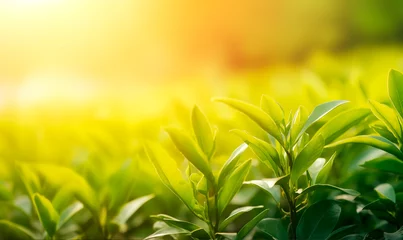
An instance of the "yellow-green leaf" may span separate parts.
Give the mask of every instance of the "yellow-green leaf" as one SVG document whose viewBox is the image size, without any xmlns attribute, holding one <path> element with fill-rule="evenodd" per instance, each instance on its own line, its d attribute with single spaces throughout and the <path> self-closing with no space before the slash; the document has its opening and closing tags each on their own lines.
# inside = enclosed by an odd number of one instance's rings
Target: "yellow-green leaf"
<svg viewBox="0 0 403 240">
<path fill-rule="evenodd" d="M 36 212 L 39 218 L 42 225 L 48 234 L 48 235 L 52 237 L 56 232 L 57 227 L 59 219 L 59 215 L 58 214 L 49 200 L 43 196 L 37 193 L 36 192 L 33 196 Z"/>
<path fill-rule="evenodd" d="M 388 91 L 390 99 L 397 112 L 399 113 L 402 118 L 403 116 L 403 74 L 396 70 L 392 69 L 389 73 L 388 84 Z"/>
<path fill-rule="evenodd" d="M 260 105 L 262 110 L 266 112 L 269 116 L 271 116 L 273 120 L 274 120 L 278 127 L 280 127 L 284 126 L 284 112 L 280 105 L 272 98 L 266 95 L 262 95 Z"/>
<path fill-rule="evenodd" d="M 402 135 L 401 134 L 402 131 L 401 126 L 399 122 L 398 117 L 394 111 L 389 107 L 376 101 L 370 100 L 369 99 L 369 103 L 371 107 L 371 109 L 374 115 L 385 124 L 389 131 L 392 132 L 395 137 L 395 138 L 400 139 Z"/>
<path fill-rule="evenodd" d="M 192 122 L 193 130 L 197 140 L 197 142 L 200 147 L 205 154 L 207 156 L 211 156 L 212 152 L 214 148 L 214 136 L 209 122 L 207 118 L 196 105 L 193 109 L 192 112 Z"/>
</svg>

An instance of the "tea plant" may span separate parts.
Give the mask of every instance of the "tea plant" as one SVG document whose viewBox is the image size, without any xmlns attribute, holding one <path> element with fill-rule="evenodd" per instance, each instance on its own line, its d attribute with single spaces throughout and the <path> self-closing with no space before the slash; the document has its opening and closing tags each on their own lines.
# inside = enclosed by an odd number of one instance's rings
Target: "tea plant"
<svg viewBox="0 0 403 240">
<path fill-rule="evenodd" d="M 283 226 L 283 221 L 279 219 L 263 219 L 258 227 L 267 238 L 282 239 L 286 238 L 295 239 L 325 239 L 331 235 L 338 221 L 342 208 L 333 200 L 320 199 L 315 203 L 310 201 L 310 195 L 320 190 L 336 190 L 354 196 L 360 195 L 356 191 L 326 184 L 326 180 L 331 171 L 336 154 L 333 154 L 327 162 L 320 156 L 326 144 L 336 139 L 368 115 L 370 111 L 361 108 L 344 111 L 330 119 L 318 131 L 309 131 L 314 124 L 324 118 L 336 108 L 347 103 L 347 101 L 335 101 L 322 104 L 316 107 L 310 115 L 304 107 L 299 107 L 295 114 L 291 114 L 286 118 L 283 110 L 277 102 L 266 96 L 262 96 L 260 107 L 255 106 L 238 100 L 226 98 L 219 98 L 215 100 L 226 104 L 238 110 L 246 115 L 262 128 L 268 135 L 268 140 L 259 139 L 247 132 L 239 130 L 233 130 L 250 148 L 256 155 L 261 162 L 272 170 L 275 178 L 247 181 L 246 184 L 253 184 L 267 191 L 279 204 L 289 222 L 288 232 Z M 289 206 L 283 207 L 280 203 L 283 197 Z M 270 225 L 278 225 L 276 229 Z"/>
<path fill-rule="evenodd" d="M 174 128 L 167 128 L 166 130 L 175 146 L 189 162 L 185 175 L 179 170 L 176 163 L 163 148 L 156 144 L 148 143 L 145 150 L 164 184 L 184 203 L 193 214 L 206 225 L 202 226 L 162 214 L 151 217 L 163 223 L 159 230 L 152 234 L 147 239 L 165 236 L 177 236 L 195 239 L 221 239 L 227 236 L 243 239 L 266 214 L 268 210 L 261 211 L 251 220 L 240 229 L 238 233 L 223 233 L 227 226 L 245 213 L 261 208 L 263 206 L 249 206 L 236 209 L 225 218 L 224 211 L 241 187 L 251 167 L 251 160 L 240 162 L 240 156 L 247 147 L 244 143 L 235 150 L 217 174 L 214 170 L 212 160 L 214 156 L 216 145 L 216 132 L 213 132 L 208 120 L 198 107 L 194 107 L 192 113 L 192 123 L 194 138 L 184 131 Z"/>
</svg>

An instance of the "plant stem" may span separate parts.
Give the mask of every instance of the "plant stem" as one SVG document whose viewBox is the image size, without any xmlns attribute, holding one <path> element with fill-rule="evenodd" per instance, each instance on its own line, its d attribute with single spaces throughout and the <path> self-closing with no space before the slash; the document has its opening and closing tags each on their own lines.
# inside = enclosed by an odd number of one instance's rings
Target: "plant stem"
<svg viewBox="0 0 403 240">
<path fill-rule="evenodd" d="M 297 218 L 296 213 L 296 209 L 294 199 L 289 195 L 291 194 L 287 191 L 288 190 L 283 188 L 283 190 L 286 196 L 289 207 L 290 215 L 290 221 L 291 229 L 289 239 L 296 239 Z"/>
</svg>

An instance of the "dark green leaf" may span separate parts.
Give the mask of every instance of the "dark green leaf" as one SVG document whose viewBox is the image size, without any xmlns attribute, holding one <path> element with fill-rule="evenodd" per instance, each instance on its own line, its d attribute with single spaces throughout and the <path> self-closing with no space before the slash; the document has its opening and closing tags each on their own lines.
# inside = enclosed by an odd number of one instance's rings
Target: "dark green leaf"
<svg viewBox="0 0 403 240">
<path fill-rule="evenodd" d="M 338 240 L 349 234 L 356 232 L 357 226 L 355 225 L 348 225 L 339 228 L 332 232 L 331 235 L 325 240 Z"/>
<path fill-rule="evenodd" d="M 403 227 L 400 228 L 400 229 L 395 232 L 391 233 L 385 232 L 384 234 L 385 240 L 403 240 Z"/>
<path fill-rule="evenodd" d="M 9 239 L 30 240 L 40 239 L 40 237 L 34 234 L 34 233 L 27 229 L 23 226 L 16 224 L 7 220 L 1 219 L 0 222 L 0 231 L 2 235 L 0 236 L 5 237 L 9 237 Z"/>
<path fill-rule="evenodd" d="M 59 216 L 55 209 L 53 207 L 50 201 L 46 198 L 37 193 L 36 192 L 33 196 L 35 208 L 38 216 L 44 228 L 48 234 L 48 235 L 52 237 L 56 232 L 57 227 L 59 220 Z"/>
<path fill-rule="evenodd" d="M 235 149 L 229 158 L 225 163 L 222 168 L 219 175 L 218 182 L 218 188 L 220 189 L 224 183 L 225 179 L 226 180 L 237 164 L 239 160 L 242 153 L 247 149 L 248 145 L 244 143 L 239 146 L 239 147 Z"/>
<path fill-rule="evenodd" d="M 225 220 L 224 219 L 220 225 L 219 230 L 219 231 L 223 231 L 228 225 L 234 221 L 239 217 L 245 213 L 249 212 L 256 209 L 263 208 L 262 204 L 258 206 L 249 206 L 243 207 L 236 209 L 230 213 L 230 214 Z"/>
<path fill-rule="evenodd" d="M 394 155 L 400 159 L 403 159 L 403 154 L 396 145 L 385 138 L 380 136 L 367 135 L 363 135 L 361 136 L 357 136 L 341 140 L 331 144 L 327 145 L 326 148 L 330 148 L 345 144 L 353 143 L 357 143 L 366 144 L 373 147 L 380 149 L 393 155 Z"/>
<path fill-rule="evenodd" d="M 213 100 L 218 101 L 224 103 L 245 114 L 246 115 L 255 122 L 264 130 L 271 135 L 278 141 L 282 144 L 283 144 L 283 138 L 276 124 L 272 118 L 269 115 L 259 108 L 251 104 L 241 101 L 233 99 L 227 98 L 216 98 Z"/>
<path fill-rule="evenodd" d="M 313 185 L 304 189 L 298 196 L 299 197 L 312 192 L 314 191 L 327 190 L 337 190 L 342 192 L 353 196 L 357 196 L 361 194 L 355 190 L 342 188 L 333 185 L 327 184 L 316 184 L 314 185 Z"/>
<path fill-rule="evenodd" d="M 403 175 L 403 161 L 400 160 L 393 157 L 391 157 L 385 156 L 387 157 L 382 157 L 367 161 L 362 165 L 360 166 L 367 168 L 373 169 L 377 169 L 382 171 Z"/>
<path fill-rule="evenodd" d="M 326 239 L 330 235 L 337 223 L 341 213 L 341 208 L 336 202 L 332 201 L 325 200 L 314 204 L 309 207 L 303 214 L 301 218 L 297 227 L 297 239 L 312 240 L 322 239 Z"/>
<path fill-rule="evenodd" d="M 192 122 L 193 130 L 197 140 L 197 142 L 205 154 L 207 156 L 211 156 L 212 152 L 214 148 L 214 141 L 215 143 L 213 132 L 211 128 L 210 124 L 207 118 L 201 111 L 197 106 L 194 106 L 192 113 Z"/>
<path fill-rule="evenodd" d="M 261 231 L 269 235 L 275 239 L 281 240 L 284 239 L 288 239 L 288 236 L 287 229 L 285 228 L 281 219 L 268 218 L 264 218 L 266 219 L 262 219 L 257 225 L 257 228 Z"/>
<path fill-rule="evenodd" d="M 241 240 L 245 238 L 253 229 L 262 219 L 266 217 L 267 213 L 270 210 L 266 209 L 265 209 L 242 227 L 238 233 L 235 239 L 237 240 Z"/>
</svg>

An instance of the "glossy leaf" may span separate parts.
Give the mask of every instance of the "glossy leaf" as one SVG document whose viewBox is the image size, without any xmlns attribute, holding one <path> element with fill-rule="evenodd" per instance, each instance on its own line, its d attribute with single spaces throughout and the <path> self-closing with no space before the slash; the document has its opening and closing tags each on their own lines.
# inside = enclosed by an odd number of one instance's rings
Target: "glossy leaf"
<svg viewBox="0 0 403 240">
<path fill-rule="evenodd" d="M 326 183 L 326 182 L 328 178 L 331 173 L 332 168 L 334 160 L 335 159 L 337 154 L 335 152 L 325 164 L 318 174 L 316 178 L 316 179 L 315 183 L 318 184 L 322 183 Z"/>
<path fill-rule="evenodd" d="M 284 225 L 281 219 L 268 218 L 264 218 L 266 219 L 262 219 L 257 225 L 257 228 L 261 231 L 267 234 L 275 239 L 281 240 L 282 239 L 288 239 L 288 235 L 287 230 Z"/>
<path fill-rule="evenodd" d="M 248 173 L 251 166 L 251 160 L 248 160 L 238 167 L 237 167 L 224 184 L 221 190 L 219 191 L 218 196 L 218 203 L 217 205 L 218 209 L 218 213 L 221 214 L 241 187 Z"/>
<path fill-rule="evenodd" d="M 321 119 L 333 110 L 339 106 L 348 102 L 349 101 L 341 100 L 337 100 L 335 101 L 327 102 L 319 105 L 315 107 L 315 108 L 309 116 L 299 133 L 298 136 L 299 137 L 313 124 Z"/>
<path fill-rule="evenodd" d="M 331 235 L 325 240 L 337 240 L 341 239 L 346 236 L 355 232 L 356 232 L 357 228 L 357 225 L 348 225 L 339 228 L 332 232 Z"/>
<path fill-rule="evenodd" d="M 237 240 L 241 240 L 245 238 L 253 229 L 263 218 L 265 218 L 269 210 L 267 209 L 265 209 L 242 227 L 239 231 L 235 239 Z"/>
<path fill-rule="evenodd" d="M 278 141 L 283 144 L 283 138 L 274 120 L 265 112 L 259 108 L 251 104 L 241 101 L 233 99 L 227 98 L 216 98 L 213 100 L 218 101 L 224 103 L 245 114 L 246 115 L 256 123 L 264 130 L 271 135 Z"/>
<path fill-rule="evenodd" d="M 280 105 L 272 98 L 266 95 L 262 95 L 260 105 L 262 110 L 266 112 L 269 115 L 269 117 L 270 115 L 280 129 L 284 124 L 284 112 Z"/>
<path fill-rule="evenodd" d="M 396 138 L 400 139 L 402 135 L 401 134 L 402 131 L 401 126 L 399 122 L 398 117 L 394 111 L 389 107 L 388 106 L 375 101 L 369 100 L 369 103 L 371 107 L 371 109 L 374 115 L 385 124 L 388 130 L 393 133 L 393 134 Z"/>
<path fill-rule="evenodd" d="M 185 235 L 190 235 L 190 232 L 184 229 L 172 227 L 165 227 L 158 230 L 149 236 L 144 239 L 145 240 L 158 238 L 159 239 L 166 236 L 170 236 Z"/>
<path fill-rule="evenodd" d="M 59 220 L 59 216 L 55 209 L 53 207 L 50 201 L 46 198 L 37 193 L 33 196 L 36 212 L 42 224 L 42 225 L 48 234 L 48 235 L 53 237 L 56 232 L 57 227 Z"/>
<path fill-rule="evenodd" d="M 353 196 L 357 196 L 361 194 L 355 190 L 342 188 L 333 185 L 327 184 L 316 184 L 314 185 L 313 185 L 304 189 L 298 196 L 299 197 L 304 195 L 315 191 L 326 190 L 337 190 L 342 192 Z"/>
<path fill-rule="evenodd" d="M 375 188 L 375 190 L 381 198 L 386 199 L 388 199 L 395 203 L 396 203 L 396 196 L 394 188 L 390 184 L 386 183 L 379 185 Z"/>
<path fill-rule="evenodd" d="M 209 122 L 207 118 L 196 105 L 193 109 L 192 112 L 192 122 L 193 130 L 197 140 L 197 142 L 200 147 L 205 154 L 206 156 L 210 156 L 212 153 L 214 146 L 214 141 L 215 143 L 213 132 Z"/>
<path fill-rule="evenodd" d="M 219 229 L 219 231 L 223 231 L 227 226 L 245 213 L 249 212 L 253 210 L 262 208 L 265 206 L 260 205 L 258 206 L 249 206 L 238 208 L 231 212 L 229 216 L 221 222 Z"/>
<path fill-rule="evenodd" d="M 292 182 L 296 182 L 301 175 L 308 169 L 317 158 L 319 158 L 322 152 L 324 145 L 324 141 L 323 137 L 320 135 L 313 138 L 298 155 L 295 159 L 292 170 L 291 171 L 290 177 Z"/>
<path fill-rule="evenodd" d="M 373 147 L 380 149 L 393 155 L 401 159 L 403 159 L 403 154 L 396 145 L 385 138 L 380 136 L 367 135 L 363 135 L 361 136 L 357 136 L 341 140 L 331 144 L 327 145 L 326 148 L 330 148 L 345 144 L 353 143 L 357 143 L 366 144 Z"/>
<path fill-rule="evenodd" d="M 389 73 L 388 84 L 388 91 L 390 99 L 397 112 L 399 113 L 402 118 L 403 116 L 403 74 L 396 70 L 392 69 Z"/>
<path fill-rule="evenodd" d="M 168 215 L 163 214 L 160 214 L 151 216 L 153 218 L 164 222 L 170 226 L 187 230 L 191 232 L 196 230 L 200 229 L 200 227 L 192 223 L 185 221 L 177 219 Z"/>
<path fill-rule="evenodd" d="M 240 157 L 245 151 L 248 147 L 248 145 L 244 143 L 243 143 L 233 151 L 231 155 L 225 163 L 222 168 L 219 175 L 218 182 L 218 188 L 220 189 L 224 183 L 224 181 L 225 181 L 236 166 L 240 158 Z"/>
<path fill-rule="evenodd" d="M 279 203 L 280 203 L 281 194 L 281 190 L 279 186 L 275 185 L 276 184 L 278 179 L 281 179 L 279 178 L 274 178 L 276 179 L 271 179 L 253 180 L 244 182 L 244 184 L 250 185 L 254 185 L 262 189 L 271 195 L 276 202 Z"/>
<path fill-rule="evenodd" d="M 214 183 L 215 181 L 213 174 L 206 156 L 194 140 L 184 132 L 180 130 L 173 128 L 167 128 L 166 130 L 175 145 L 178 149 L 186 158 L 190 162 L 201 172 L 205 175 L 208 180 Z"/>
<path fill-rule="evenodd" d="M 312 205 L 307 209 L 306 209 L 298 223 L 297 230 L 297 239 L 312 240 L 322 239 L 326 239 L 330 235 L 337 223 L 339 219 L 341 212 L 341 207 L 333 201 L 325 200 Z"/>
<path fill-rule="evenodd" d="M 396 174 L 403 175 L 403 161 L 395 158 L 393 157 L 382 157 L 367 161 L 362 165 L 360 166 L 367 168 L 373 169 L 377 169 L 381 171 L 388 172 Z"/>
<path fill-rule="evenodd" d="M 316 182 L 317 177 L 319 173 L 325 165 L 326 161 L 324 158 L 319 158 L 308 168 L 308 172 L 311 179 L 311 184 L 315 184 Z"/>
</svg>

